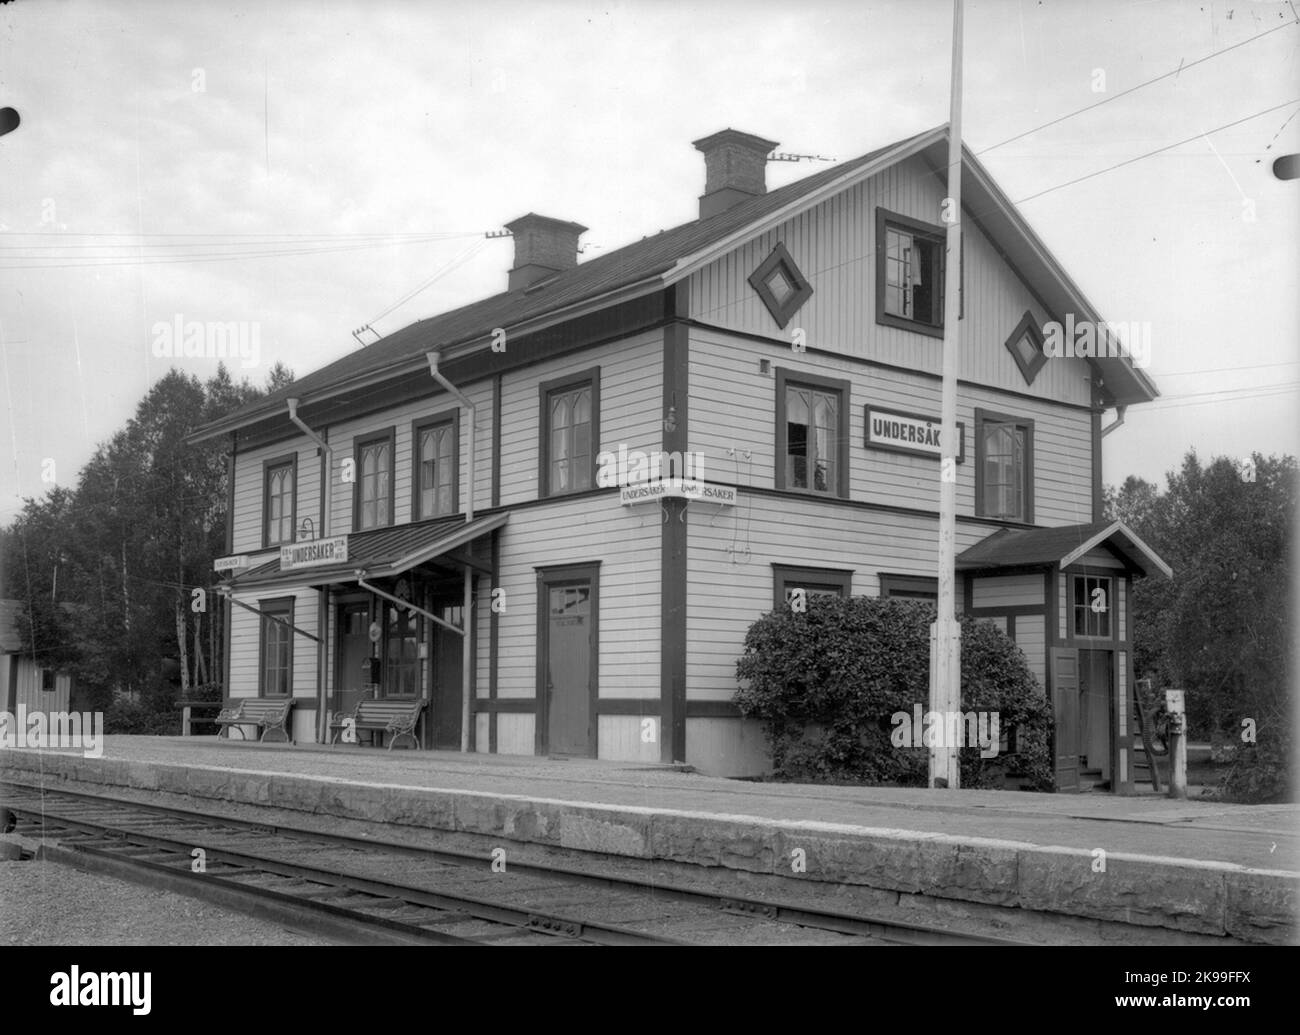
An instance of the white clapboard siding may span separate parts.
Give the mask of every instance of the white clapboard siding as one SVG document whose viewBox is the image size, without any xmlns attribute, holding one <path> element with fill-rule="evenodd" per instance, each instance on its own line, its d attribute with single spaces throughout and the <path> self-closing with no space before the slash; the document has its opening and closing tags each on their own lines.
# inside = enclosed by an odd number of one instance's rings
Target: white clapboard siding
<svg viewBox="0 0 1300 1035">
<path fill-rule="evenodd" d="M 23 706 L 28 714 L 39 713 L 67 712 L 70 706 L 71 675 L 55 673 L 53 691 L 43 690 L 44 680 L 43 669 L 35 664 L 30 658 L 19 655 L 16 692 L 15 709 Z M 10 655 L 0 655 L 7 674 Z"/>
<path fill-rule="evenodd" d="M 1117 578 L 1116 605 L 1118 628 L 1118 637 L 1120 641 L 1127 641 L 1128 637 L 1127 630 L 1127 580 L 1123 577 Z"/>
<path fill-rule="evenodd" d="M 877 595 L 880 591 L 879 573 L 933 576 L 937 563 L 937 519 L 905 517 L 857 508 L 825 505 L 820 502 L 745 495 L 743 488 L 737 506 L 722 509 L 690 503 L 687 578 L 689 592 L 687 690 L 688 699 L 729 700 L 736 690 L 736 666 L 749 625 L 774 607 L 774 564 L 853 570 L 851 592 L 855 595 Z M 989 530 L 962 522 L 956 530 L 959 552 L 985 536 Z"/>
<path fill-rule="evenodd" d="M 646 452 L 660 450 L 662 441 L 663 331 L 652 331 L 503 375 L 502 392 L 501 465 L 501 504 L 509 505 L 538 497 L 540 384 L 599 365 L 600 369 L 600 446 L 603 451 L 617 452 L 619 445 Z"/>
<path fill-rule="evenodd" d="M 794 330 L 803 329 L 808 347 L 830 350 L 936 374 L 942 371 L 942 339 L 876 324 L 876 211 L 878 207 L 941 227 L 940 212 L 945 192 L 940 182 L 920 159 L 912 159 L 807 210 L 690 276 L 690 315 L 701 322 L 791 341 Z M 1086 360 L 1060 358 L 1050 361 L 1028 386 L 1004 343 L 1028 310 L 1040 325 L 1051 318 L 971 219 L 964 220 L 965 275 L 960 377 L 980 384 L 1012 389 L 1040 397 L 1087 404 Z M 815 291 L 784 329 L 778 327 L 747 279 L 780 241 Z"/>
<path fill-rule="evenodd" d="M 311 518 L 313 525 L 320 526 L 320 461 L 314 444 L 304 436 L 298 436 L 291 440 L 236 454 L 233 526 L 233 553 L 250 554 L 261 550 L 263 541 L 264 463 L 269 460 L 277 460 L 292 454 L 297 455 L 297 483 L 295 487 L 295 519 L 300 527 L 304 518 Z"/>
<path fill-rule="evenodd" d="M 1016 631 L 1015 640 L 1025 654 L 1030 670 L 1038 681 L 1041 688 L 1046 686 L 1046 663 L 1045 618 L 1040 615 L 1017 615 L 1016 620 Z"/>
<path fill-rule="evenodd" d="M 501 533 L 499 587 L 505 591 L 506 610 L 499 615 L 498 695 L 503 698 L 532 698 L 536 696 L 537 635 L 537 567 L 599 562 L 599 691 L 602 698 L 659 697 L 661 512 L 656 506 L 621 507 L 613 491 L 608 495 L 526 508 L 516 511 Z"/>
<path fill-rule="evenodd" d="M 938 460 L 865 447 L 865 406 L 938 416 L 941 408 L 941 383 L 901 372 L 868 367 L 833 357 L 781 350 L 719 332 L 693 329 L 690 342 L 691 450 L 703 453 L 709 479 L 741 485 L 775 486 L 776 368 L 784 368 L 792 377 L 800 372 L 850 381 L 849 418 L 850 498 L 931 511 L 938 508 Z M 1092 520 L 1090 413 L 1080 409 L 963 387 L 958 399 L 958 419 L 966 428 L 966 460 L 957 467 L 957 513 L 974 516 L 976 469 L 975 417 L 977 408 L 1033 420 L 1034 523 L 1042 525 L 1074 524 Z M 770 359 L 772 372 L 762 374 L 759 359 Z"/>
<path fill-rule="evenodd" d="M 496 716 L 497 726 L 497 752 L 503 754 L 533 755 L 536 749 L 535 732 L 535 715 L 523 713 L 501 713 Z M 486 750 L 485 746 L 480 749 Z"/>
<path fill-rule="evenodd" d="M 607 760 L 657 763 L 660 759 L 659 728 L 657 719 L 651 719 L 652 726 L 644 727 L 640 716 L 599 715 L 598 720 L 598 757 Z M 643 729 L 650 731 L 643 735 Z"/>
<path fill-rule="evenodd" d="M 1041 574 L 1023 574 L 1008 576 L 987 576 L 977 577 L 972 580 L 972 606 L 976 608 L 987 608 L 1044 605 L 1045 581 Z"/>
<path fill-rule="evenodd" d="M 771 759 L 762 724 L 757 721 L 731 718 L 687 718 L 686 723 L 686 761 L 707 775 L 756 776 L 770 771 Z"/>
<path fill-rule="evenodd" d="M 260 617 L 239 607 L 231 607 L 230 693 L 232 697 L 258 696 L 260 683 L 259 665 L 261 640 Z M 284 590 L 267 586 L 259 592 L 248 590 L 236 593 L 234 597 L 250 607 L 259 608 L 259 600 L 292 596 L 295 602 L 292 619 L 295 626 L 316 636 L 318 597 L 316 591 L 309 589 Z M 294 633 L 293 638 L 293 688 L 295 697 L 314 699 L 316 694 L 317 643 L 307 637 Z"/>
<path fill-rule="evenodd" d="M 395 445 L 394 499 L 394 525 L 412 521 L 412 498 L 415 457 L 412 431 L 413 422 L 454 411 L 460 414 L 459 462 L 460 512 L 464 512 L 467 503 L 469 415 L 449 393 L 439 389 L 427 397 L 331 426 L 328 435 L 334 454 L 331 481 L 332 535 L 353 532 L 354 496 L 359 482 L 343 482 L 343 461 L 355 459 L 356 440 L 393 428 Z M 459 388 L 475 404 L 476 460 L 474 501 L 477 510 L 484 510 L 490 505 L 491 481 L 492 401 L 490 380 L 482 380 Z"/>
</svg>

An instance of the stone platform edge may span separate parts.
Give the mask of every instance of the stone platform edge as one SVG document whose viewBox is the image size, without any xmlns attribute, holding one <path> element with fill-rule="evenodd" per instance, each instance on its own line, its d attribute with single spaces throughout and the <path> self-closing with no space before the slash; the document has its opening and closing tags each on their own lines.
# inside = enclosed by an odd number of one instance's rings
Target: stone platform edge
<svg viewBox="0 0 1300 1035">
<path fill-rule="evenodd" d="M 1299 939 L 1300 873 L 1107 851 L 1103 861 L 1091 850 L 917 831 L 569 801 L 480 791 L 350 782 L 341 778 L 0 750 L 0 775 L 18 782 L 65 782 L 159 792 L 359 820 L 450 831 L 541 844 L 564 849 L 735 870 L 794 879 L 858 885 L 890 891 L 1271 944 L 1295 944 Z"/>
</svg>

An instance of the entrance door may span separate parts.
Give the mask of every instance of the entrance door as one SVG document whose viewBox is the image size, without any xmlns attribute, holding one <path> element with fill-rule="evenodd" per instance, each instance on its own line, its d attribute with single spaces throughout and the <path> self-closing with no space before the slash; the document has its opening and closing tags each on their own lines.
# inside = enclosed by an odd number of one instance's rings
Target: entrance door
<svg viewBox="0 0 1300 1035">
<path fill-rule="evenodd" d="M 1072 648 L 1052 648 L 1051 653 L 1051 671 L 1055 726 L 1054 731 L 1054 757 L 1057 790 L 1076 792 L 1080 789 L 1079 778 L 1079 652 Z"/>
<path fill-rule="evenodd" d="M 595 758 L 596 740 L 593 729 L 595 684 L 592 662 L 597 644 L 595 586 L 594 577 L 564 577 L 556 573 L 543 576 L 541 587 L 542 625 L 540 672 L 546 738 L 542 747 L 547 753 Z"/>
<path fill-rule="evenodd" d="M 431 746 L 436 749 L 460 751 L 461 746 L 463 699 L 462 636 L 431 622 L 433 629 L 433 665 L 431 711 Z M 463 607 L 461 603 L 453 604 L 435 601 L 432 611 L 441 619 L 458 626 L 462 623 Z"/>
<path fill-rule="evenodd" d="M 337 609 L 338 635 L 338 652 L 330 709 L 337 715 L 351 712 L 359 699 L 368 676 L 363 671 L 363 663 L 371 654 L 371 643 L 369 637 L 369 602 L 362 601 L 341 604 Z"/>
<path fill-rule="evenodd" d="M 1103 650 L 1079 650 L 1079 693 L 1080 707 L 1079 754 L 1086 762 L 1085 769 L 1096 779 L 1105 782 L 1111 780 L 1111 716 L 1112 706 L 1111 652 Z"/>
</svg>

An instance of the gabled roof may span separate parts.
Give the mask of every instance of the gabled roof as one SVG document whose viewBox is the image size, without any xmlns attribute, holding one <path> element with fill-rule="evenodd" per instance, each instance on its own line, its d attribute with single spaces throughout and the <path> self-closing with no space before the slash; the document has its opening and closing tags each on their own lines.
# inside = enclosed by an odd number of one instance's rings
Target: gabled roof
<svg viewBox="0 0 1300 1035">
<path fill-rule="evenodd" d="M 1042 565 L 1050 565 L 1063 569 L 1076 562 L 1090 551 L 1104 544 L 1117 552 L 1134 569 L 1147 576 L 1153 570 L 1172 578 L 1172 569 L 1130 529 L 1119 521 L 1023 530 L 1002 528 L 961 553 L 956 559 L 956 567 L 961 570 Z"/>
<path fill-rule="evenodd" d="M 821 171 L 786 186 L 742 202 L 710 218 L 693 221 L 607 253 L 525 288 L 508 291 L 412 324 L 295 380 L 292 384 L 251 403 L 193 433 L 187 440 L 196 443 L 245 427 L 283 409 L 291 397 L 309 403 L 371 382 L 423 369 L 427 350 L 438 348 L 447 356 L 485 346 L 497 327 L 515 337 L 602 307 L 662 290 L 729 251 L 803 211 L 901 161 L 920 155 L 944 182 L 948 131 L 945 124 Z M 972 154 L 963 146 L 963 201 L 996 246 L 1055 315 L 1073 311 L 1078 319 L 1103 321 Z M 1126 358 L 1092 360 L 1104 373 L 1110 393 L 1118 404 L 1147 401 L 1159 394 L 1152 382 Z"/>
</svg>

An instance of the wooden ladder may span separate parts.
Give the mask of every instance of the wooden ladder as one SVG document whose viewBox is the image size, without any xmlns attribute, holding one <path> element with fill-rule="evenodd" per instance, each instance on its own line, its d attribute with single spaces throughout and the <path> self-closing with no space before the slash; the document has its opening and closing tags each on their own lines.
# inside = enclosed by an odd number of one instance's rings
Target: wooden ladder
<svg viewBox="0 0 1300 1035">
<path fill-rule="evenodd" d="M 1156 754 L 1147 731 L 1154 733 L 1154 723 L 1147 714 L 1142 703 L 1138 687 L 1142 683 L 1149 683 L 1149 680 L 1136 680 L 1133 685 L 1132 696 L 1133 715 L 1141 745 L 1140 750 L 1144 760 L 1139 761 L 1136 749 L 1134 760 L 1134 782 L 1137 783 L 1140 771 L 1144 766 L 1148 771 L 1150 781 L 1155 792 L 1160 794 L 1161 786 Z"/>
</svg>

